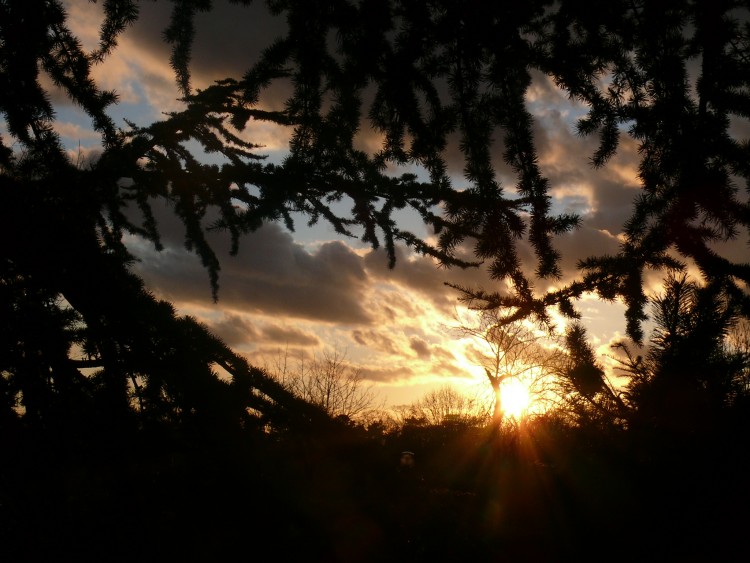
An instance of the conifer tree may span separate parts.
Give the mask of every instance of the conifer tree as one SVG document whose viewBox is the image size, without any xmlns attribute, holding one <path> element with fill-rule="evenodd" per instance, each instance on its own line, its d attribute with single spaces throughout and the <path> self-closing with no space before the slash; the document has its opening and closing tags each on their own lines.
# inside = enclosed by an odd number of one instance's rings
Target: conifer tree
<svg viewBox="0 0 750 563">
<path fill-rule="evenodd" d="M 734 305 L 747 311 L 750 264 L 730 260 L 715 250 L 715 243 L 747 236 L 750 207 L 737 182 L 747 180 L 747 146 L 730 128 L 748 116 L 746 73 L 750 45 L 745 7 L 739 2 L 681 1 L 659 6 L 644 2 L 612 2 L 596 7 L 581 1 L 509 3 L 443 2 L 286 2 L 269 5 L 288 22 L 289 34 L 272 45 L 242 79 L 228 79 L 198 93 L 189 91 L 190 14 L 207 4 L 196 2 L 193 11 L 176 8 L 169 37 L 174 45 L 173 61 L 191 109 L 168 120 L 184 135 L 203 136 L 183 126 L 190 110 L 220 123 L 242 126 L 251 118 L 276 121 L 295 126 L 290 155 L 279 172 L 295 186 L 276 211 L 290 223 L 289 210 L 308 212 L 313 221 L 324 217 L 343 233 L 356 224 L 364 230 L 363 239 L 377 246 L 381 238 L 393 258 L 393 244 L 402 241 L 449 264 L 459 264 L 454 251 L 460 244 L 473 240 L 475 260 L 485 262 L 493 279 L 509 282 L 511 291 L 497 292 L 459 286 L 467 299 L 479 307 L 513 307 L 518 318 L 534 315 L 545 321 L 548 307 L 557 305 L 563 314 L 576 317 L 573 301 L 589 290 L 606 299 L 622 298 L 627 305 L 628 334 L 639 342 L 646 298 L 643 281 L 646 270 L 679 270 L 695 262 L 706 281 L 716 280 Z M 524 103 L 533 70 L 543 72 L 589 111 L 578 123 L 579 134 L 599 136 L 600 146 L 592 156 L 593 167 L 605 166 L 618 149 L 620 136 L 628 135 L 639 145 L 642 193 L 635 205 L 618 254 L 584 259 L 579 280 L 544 294 L 535 290 L 534 277 L 554 279 L 561 274 L 553 237 L 578 225 L 578 217 L 551 214 L 550 186 L 539 165 L 533 135 L 534 119 Z M 393 223 L 391 212 L 406 205 L 418 211 L 439 237 L 434 247 Z M 283 113 L 260 113 L 255 106 L 266 86 L 278 79 L 291 80 L 295 88 Z M 516 197 L 501 185 L 491 157 L 496 135 L 502 135 L 505 162 L 517 173 Z M 445 154 L 451 136 L 459 137 L 466 184 L 454 185 L 448 176 Z M 381 173 L 386 164 L 420 164 L 432 179 L 424 185 L 407 176 L 395 180 Z M 365 124 L 383 134 L 382 150 L 370 156 L 355 148 L 354 135 Z M 252 199 L 239 222 L 263 221 L 265 188 L 260 185 L 261 199 Z M 525 237 L 538 257 L 533 277 L 520 259 L 516 244 Z M 324 202 L 343 198 L 353 202 L 350 216 L 337 216 Z M 219 144 L 220 130 L 202 141 L 208 146 Z M 155 141 L 154 129 L 139 134 Z M 371 104 L 363 102 L 373 92 Z"/>
<path fill-rule="evenodd" d="M 118 93 L 103 90 L 93 78 L 93 68 L 106 62 L 123 32 L 139 18 L 138 0 L 102 0 L 104 18 L 97 47 L 88 52 L 70 28 L 63 0 L 0 0 L 0 271 L 0 450 L 11 453 L 0 467 L 0 540 L 20 546 L 17 559 L 35 559 L 30 542 L 51 538 L 44 560 L 61 556 L 58 540 L 93 554 L 83 528 L 93 527 L 105 542 L 114 529 L 133 555 L 138 550 L 134 522 L 160 547 L 159 487 L 132 455 L 128 438 L 142 431 L 171 452 L 193 448 L 192 462 L 211 460 L 215 443 L 272 443 L 279 431 L 327 421 L 320 410 L 298 399 L 231 350 L 193 319 L 178 316 L 170 304 L 154 298 L 132 272 L 124 235 L 135 234 L 162 248 L 152 204 L 167 201 L 185 227 L 185 244 L 202 259 L 214 297 L 220 297 L 220 260 L 205 235 L 208 226 L 228 230 L 236 253 L 242 235 L 274 220 L 293 228 L 298 214 L 386 250 L 393 265 L 399 243 L 450 266 L 485 265 L 500 289 L 457 288 L 477 308 L 508 308 L 507 323 L 530 317 L 549 322 L 549 307 L 576 318 L 575 300 L 586 292 L 627 303 L 628 334 L 640 342 L 647 298 L 643 283 L 648 270 L 678 271 L 695 264 L 707 289 L 693 291 L 697 307 L 676 316 L 712 354 L 729 318 L 750 312 L 750 264 L 721 255 L 716 244 L 746 237 L 750 224 L 750 143 L 737 132 L 750 116 L 750 29 L 748 3 L 732 0 L 483 2 L 476 0 L 267 0 L 271 13 L 287 22 L 287 33 L 268 46 L 244 75 L 226 78 L 196 91 L 189 70 L 198 13 L 213 9 L 212 0 L 176 0 L 164 34 L 185 106 L 151 125 L 119 127 L 110 115 Z M 552 187 L 540 164 L 533 131 L 537 124 L 526 103 L 533 73 L 541 73 L 588 110 L 577 129 L 600 140 L 591 165 L 605 167 L 626 135 L 638 145 L 640 193 L 616 254 L 583 260 L 576 280 L 546 292 L 537 289 L 562 275 L 555 237 L 579 226 L 578 216 L 552 213 Z M 310 475 L 257 458 L 252 489 L 235 476 L 221 492 L 241 501 L 238 512 L 258 501 L 271 519 L 251 525 L 275 534 L 277 525 L 321 559 L 333 559 L 332 548 L 305 525 L 313 520 L 263 490 L 265 484 L 294 484 Z M 90 503 L 55 479 L 76 475 L 92 449 L 111 453 L 112 486 L 122 506 L 150 489 L 145 511 L 125 511 L 114 523 L 94 517 L 111 497 Z M 54 128 L 56 117 L 47 79 L 84 112 L 101 138 L 102 156 L 86 168 L 70 161 Z M 243 538 L 248 528 L 211 502 L 214 492 L 197 463 L 191 468 L 153 456 L 151 477 L 167 466 L 184 490 L 200 489 L 205 514 L 223 517 L 206 532 L 208 552 L 230 534 Z M 595 406 L 620 405 L 606 387 L 583 333 L 572 331 L 570 377 L 578 397 Z M 664 403 L 659 386 L 684 368 L 695 340 L 667 330 L 656 353 L 665 368 L 632 389 Z M 277 165 L 265 163 L 259 148 L 241 134 L 252 120 L 287 126 L 293 130 L 287 158 Z M 709 362 L 715 376 L 688 374 L 686 385 L 711 387 L 709 397 L 726 397 L 723 358 L 718 354 Z M 260 102 L 277 80 L 291 83 L 293 90 L 280 111 L 268 111 Z M 401 209 L 415 211 L 436 236 L 421 238 L 396 220 Z M 370 154 L 357 145 L 357 132 L 370 127 L 383 137 L 379 149 Z M 463 161 L 463 182 L 450 178 L 447 156 L 455 138 Z M 516 176 L 513 186 L 502 185 L 493 153 L 502 142 L 504 163 Z M 192 515 L 174 515 L 190 503 L 181 490 L 165 498 L 180 501 L 170 512 L 183 525 Z M 82 505 L 76 519 L 46 509 L 57 502 Z M 389 174 L 388 167 L 421 166 L 427 176 Z M 534 266 L 524 264 L 519 246 L 525 240 L 534 251 Z M 195 147 L 220 156 L 213 165 L 201 159 Z M 303 497 L 302 486 L 284 490 L 288 499 Z M 461 246 L 473 244 L 473 258 L 462 260 Z M 230 463 L 208 472 L 216 482 Z M 746 483 L 743 464 L 731 483 Z M 12 537 L 27 522 L 29 538 Z M 248 18 L 247 34 L 263 23 Z M 8 506 L 27 510 L 20 520 Z M 177 533 L 184 542 L 192 527 Z M 716 512 L 693 509 L 689 516 Z M 288 477 L 267 477 L 280 469 Z"/>
<path fill-rule="evenodd" d="M 206 181 L 215 169 L 199 165 L 183 150 L 188 166 L 171 176 L 157 166 L 136 164 L 147 149 L 142 138 L 131 137 L 115 127 L 106 110 L 116 101 L 116 93 L 99 90 L 91 76 L 93 66 L 102 62 L 116 46 L 118 35 L 138 17 L 136 1 L 105 1 L 99 48 L 87 53 L 68 28 L 63 4 L 55 0 L 30 2 L 12 0 L 0 3 L 0 110 L 18 150 L 11 150 L 0 138 L 0 284 L 3 316 L 0 349 L 3 421 L 13 421 L 21 412 L 25 423 L 44 428 L 75 432 L 65 425 L 75 419 L 87 420 L 87 427 L 110 428 L 141 427 L 158 422 L 240 429 L 268 425 L 287 426 L 297 419 L 323 418 L 322 413 L 298 400 L 260 370 L 252 367 L 191 318 L 178 318 L 170 304 L 156 300 L 127 268 L 132 260 L 122 241 L 124 232 L 138 233 L 159 245 L 159 237 L 148 202 L 154 195 L 169 198 L 186 224 L 188 237 L 214 279 L 219 266 L 205 241 L 201 219 L 210 201 L 232 211 L 225 189 Z M 42 70 L 86 112 L 102 138 L 104 153 L 99 161 L 86 170 L 68 159 L 52 126 L 56 115 L 39 77 Z M 146 221 L 140 226 L 128 221 L 124 212 L 130 201 L 140 206 Z M 216 365 L 229 373 L 229 384 L 217 377 Z M 135 179 L 134 188 L 123 187 L 121 180 L 127 176 Z M 198 193 L 202 184 L 207 200 Z"/>
<path fill-rule="evenodd" d="M 653 318 L 656 325 L 644 355 L 636 357 L 626 345 L 619 345 L 625 354 L 623 365 L 624 372 L 630 379 L 626 394 L 639 422 L 649 427 L 672 430 L 677 428 L 683 431 L 700 428 L 708 432 L 716 424 L 727 418 L 728 412 L 744 400 L 745 392 L 744 374 L 748 364 L 746 353 L 730 346 L 730 336 L 738 324 L 739 318 L 726 299 L 714 285 L 702 286 L 682 275 L 666 278 L 663 293 L 653 298 L 651 304 Z"/>
</svg>

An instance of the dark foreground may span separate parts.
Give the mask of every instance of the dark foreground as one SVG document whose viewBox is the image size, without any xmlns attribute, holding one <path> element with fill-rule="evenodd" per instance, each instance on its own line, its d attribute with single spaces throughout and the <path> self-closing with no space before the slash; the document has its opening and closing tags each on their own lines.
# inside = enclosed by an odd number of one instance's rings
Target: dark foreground
<svg viewBox="0 0 750 563">
<path fill-rule="evenodd" d="M 750 466 L 741 431 L 685 437 L 658 433 L 573 431 L 549 420 L 499 432 L 469 427 L 404 427 L 389 433 L 343 425 L 303 436 L 257 434 L 216 442 L 197 435 L 121 431 L 119 439 L 99 442 L 94 432 L 74 443 L 55 441 L 55 431 L 31 435 L 19 427 L 2 435 L 5 458 L 0 475 L 1 547 L 4 561 L 288 560 L 297 556 L 309 561 L 404 561 L 459 560 L 467 561 L 642 560 L 706 561 L 735 560 L 743 553 L 750 487 L 746 478 Z M 400 466 L 399 455 L 404 449 L 415 451 L 414 467 Z"/>
</svg>

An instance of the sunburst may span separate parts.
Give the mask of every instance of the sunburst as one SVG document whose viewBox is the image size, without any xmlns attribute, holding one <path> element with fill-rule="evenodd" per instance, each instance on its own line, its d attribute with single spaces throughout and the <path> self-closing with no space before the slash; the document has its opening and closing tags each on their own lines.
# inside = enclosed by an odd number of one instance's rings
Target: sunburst
<svg viewBox="0 0 750 563">
<path fill-rule="evenodd" d="M 505 417 L 519 419 L 523 417 L 529 409 L 531 402 L 531 398 L 528 386 L 520 380 L 516 378 L 511 378 L 502 383 L 500 387 L 500 396 L 502 409 Z"/>
</svg>

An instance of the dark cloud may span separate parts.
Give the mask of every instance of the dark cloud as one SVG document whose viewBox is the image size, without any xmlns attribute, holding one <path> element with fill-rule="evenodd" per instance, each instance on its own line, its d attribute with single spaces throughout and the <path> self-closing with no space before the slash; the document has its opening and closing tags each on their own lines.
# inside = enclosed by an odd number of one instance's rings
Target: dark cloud
<svg viewBox="0 0 750 563">
<path fill-rule="evenodd" d="M 240 78 L 258 61 L 263 50 L 287 32 L 287 26 L 284 18 L 271 16 L 264 2 L 257 1 L 246 7 L 224 1 L 214 1 L 212 10 L 196 14 L 194 43 L 192 47 L 190 68 L 194 86 L 202 89 L 217 80 L 229 77 Z M 169 24 L 172 6 L 165 2 L 140 3 L 141 16 L 134 26 L 126 32 L 133 45 L 168 61 L 171 53 L 171 46 L 165 42 L 163 33 Z M 272 109 L 281 109 L 286 98 L 291 91 L 291 84 L 277 82 L 263 96 L 263 106 Z"/>
<path fill-rule="evenodd" d="M 507 133 L 502 127 L 496 127 L 491 136 L 491 163 L 496 173 L 496 180 L 504 189 L 514 192 L 517 178 L 513 168 L 503 159 L 506 148 L 505 139 Z M 466 159 L 460 148 L 461 135 L 458 131 L 447 136 L 447 146 L 442 155 L 445 161 L 447 171 L 456 189 L 462 189 L 469 184 L 465 179 L 465 173 Z"/>
<path fill-rule="evenodd" d="M 244 238 L 238 257 L 230 257 L 223 253 L 220 280 L 219 300 L 223 306 L 239 310 L 281 315 L 333 323 L 354 324 L 369 324 L 372 320 L 363 304 L 367 281 L 360 257 L 339 240 L 323 244 L 316 252 L 310 253 L 278 225 L 269 224 Z M 205 271 L 194 254 L 184 249 L 170 245 L 162 253 L 133 248 L 141 260 L 134 268 L 152 290 L 172 301 L 209 302 L 211 298 Z"/>
<path fill-rule="evenodd" d="M 599 171 L 589 170 L 595 181 L 595 188 L 593 195 L 595 211 L 587 220 L 591 226 L 601 229 L 605 229 L 614 234 L 622 233 L 624 224 L 632 215 L 635 199 L 642 189 L 637 177 L 637 171 L 639 163 L 638 147 L 636 141 L 623 135 L 620 144 L 620 150 L 604 168 Z"/>
<path fill-rule="evenodd" d="M 259 333 L 253 324 L 243 316 L 227 312 L 219 322 L 208 323 L 210 329 L 226 343 L 230 347 L 238 346 L 258 339 Z"/>
<path fill-rule="evenodd" d="M 485 265 L 475 268 L 439 268 L 431 258 L 422 256 L 407 258 L 405 249 L 398 247 L 396 268 L 389 270 L 384 252 L 376 251 L 366 254 L 364 261 L 368 275 L 375 279 L 386 280 L 418 292 L 430 301 L 435 308 L 447 315 L 459 304 L 460 292 L 446 286 L 446 283 L 473 289 L 503 290 L 505 286 L 490 278 Z M 619 240 L 602 227 L 595 227 L 596 221 L 585 220 L 579 229 L 554 237 L 553 245 L 561 255 L 560 266 L 564 277 L 559 280 L 540 280 L 535 278 L 536 258 L 528 240 L 520 240 L 517 244 L 517 251 L 526 274 L 535 284 L 539 291 L 545 291 L 548 286 L 568 283 L 578 277 L 578 261 L 590 257 L 617 253 L 619 249 Z M 457 255 L 468 261 L 473 259 L 473 241 L 468 241 L 457 249 Z M 388 305 L 396 307 L 401 316 L 410 309 L 408 301 L 403 304 L 393 300 Z"/>
<path fill-rule="evenodd" d="M 565 278 L 572 279 L 576 274 L 578 261 L 589 257 L 615 254 L 619 249 L 619 240 L 607 232 L 585 225 L 576 230 L 556 237 L 555 246 L 562 256 L 561 265 Z"/>
<path fill-rule="evenodd" d="M 443 282 L 446 270 L 439 267 L 431 258 L 423 256 L 408 257 L 406 247 L 396 246 L 396 265 L 392 269 L 388 267 L 388 259 L 385 252 L 379 250 L 370 252 L 364 257 L 364 265 L 369 275 L 375 279 L 386 280 L 415 290 L 430 298 L 438 308 L 444 309 L 450 305 L 450 300 Z M 409 307 L 408 301 L 400 304 L 399 311 Z"/>
<path fill-rule="evenodd" d="M 384 352 L 391 355 L 398 355 L 402 352 L 395 339 L 382 331 L 372 329 L 364 330 L 356 329 L 351 332 L 352 339 L 359 345 Z"/>
<path fill-rule="evenodd" d="M 730 117 L 730 132 L 733 138 L 740 140 L 746 140 L 750 139 L 750 120 L 735 116 Z"/>
<path fill-rule="evenodd" d="M 594 228 L 606 230 L 614 235 L 621 233 L 625 223 L 632 214 L 634 202 L 640 190 L 618 181 L 602 181 L 597 185 L 597 189 L 593 192 L 596 209 L 590 216 L 585 218 L 586 224 Z"/>
<path fill-rule="evenodd" d="M 429 344 L 422 339 L 417 336 L 411 336 L 409 340 L 409 344 L 411 349 L 416 353 L 419 358 L 426 360 L 432 356 Z"/>
<path fill-rule="evenodd" d="M 275 325 L 268 325 L 262 329 L 262 335 L 264 340 L 282 343 L 290 345 L 308 347 L 320 345 L 320 340 L 314 335 L 299 329 L 292 327 L 287 327 Z"/>
<path fill-rule="evenodd" d="M 529 241 L 525 239 L 517 242 L 517 252 L 521 262 L 523 271 L 539 292 L 568 283 L 579 277 L 578 262 L 585 258 L 607 254 L 615 254 L 619 249 L 619 240 L 605 230 L 594 228 L 586 222 L 576 230 L 553 237 L 553 246 L 560 254 L 560 266 L 562 273 L 562 278 L 558 280 L 554 279 L 542 280 L 535 276 L 537 261 Z M 506 283 L 492 280 L 485 264 L 477 268 L 454 268 L 439 270 L 435 275 L 433 286 L 426 284 L 422 287 L 418 284 L 411 285 L 432 299 L 433 305 L 444 313 L 449 314 L 459 303 L 461 293 L 450 287 L 446 287 L 446 283 L 471 289 L 483 289 L 489 291 L 505 291 Z M 466 243 L 458 249 L 458 254 L 468 260 L 472 259 L 473 248 L 472 244 Z M 407 283 L 410 277 L 404 276 L 403 283 Z"/>
<path fill-rule="evenodd" d="M 359 371 L 364 380 L 379 383 L 391 383 L 410 379 L 415 375 L 414 370 L 409 367 L 404 365 L 392 367 L 362 367 Z"/>
<path fill-rule="evenodd" d="M 234 313 L 225 313 L 220 321 L 207 322 L 210 329 L 214 332 L 228 345 L 234 347 L 252 344 L 256 346 L 266 344 L 281 343 L 288 346 L 303 347 L 319 346 L 320 340 L 314 335 L 295 327 L 262 322 L 252 322 L 247 316 Z"/>
<path fill-rule="evenodd" d="M 287 28 L 284 19 L 271 16 L 263 2 L 253 2 L 250 7 L 214 0 L 211 12 L 200 12 L 196 15 L 195 24 L 196 32 L 192 50 L 192 71 L 210 80 L 232 76 L 240 76 L 256 62 L 263 49 L 285 33 Z M 127 33 L 140 47 L 163 56 L 168 60 L 172 47 L 164 41 L 164 30 L 168 27 L 173 5 L 163 2 L 140 3 L 140 18 Z"/>
<path fill-rule="evenodd" d="M 637 143 L 626 135 L 622 135 L 618 153 L 602 169 L 595 169 L 590 160 L 600 145 L 598 134 L 580 136 L 575 131 L 577 119 L 585 114 L 586 108 L 567 100 L 548 78 L 537 76 L 532 86 L 532 110 L 536 117 L 533 127 L 534 137 L 543 174 L 549 179 L 551 190 L 562 212 L 576 212 L 584 215 L 584 220 L 593 228 L 606 230 L 613 234 L 621 233 L 623 224 L 630 216 L 634 197 L 638 194 L 638 185 L 635 176 L 638 160 Z"/>
</svg>

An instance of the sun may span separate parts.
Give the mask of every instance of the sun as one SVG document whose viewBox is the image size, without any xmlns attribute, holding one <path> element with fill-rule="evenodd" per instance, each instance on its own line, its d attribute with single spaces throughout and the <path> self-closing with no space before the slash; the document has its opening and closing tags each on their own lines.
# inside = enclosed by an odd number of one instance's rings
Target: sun
<svg viewBox="0 0 750 563">
<path fill-rule="evenodd" d="M 529 390 L 527 386 L 520 380 L 513 378 L 502 383 L 500 387 L 500 395 L 502 408 L 506 417 L 520 419 L 526 412 L 530 405 L 531 401 Z"/>
</svg>

